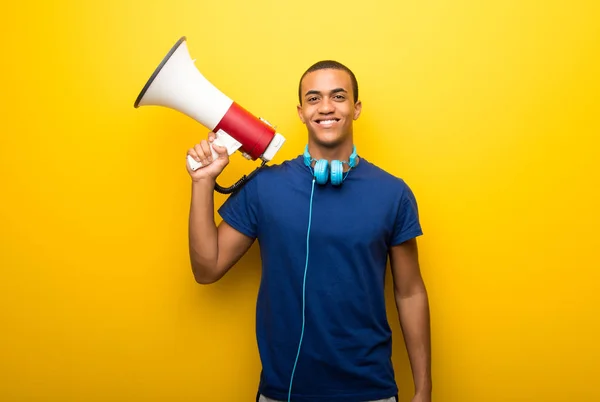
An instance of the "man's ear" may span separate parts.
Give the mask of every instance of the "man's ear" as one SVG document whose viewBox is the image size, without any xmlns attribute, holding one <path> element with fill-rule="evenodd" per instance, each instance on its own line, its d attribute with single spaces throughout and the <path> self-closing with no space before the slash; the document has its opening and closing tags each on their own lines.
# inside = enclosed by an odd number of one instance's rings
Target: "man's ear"
<svg viewBox="0 0 600 402">
<path fill-rule="evenodd" d="M 361 113 L 362 108 L 362 104 L 360 100 L 356 102 L 354 108 L 355 106 L 354 117 L 353 115 L 354 120 L 357 120 L 359 117 Z"/>
<path fill-rule="evenodd" d="M 297 105 L 297 112 L 299 117 L 303 124 L 305 124 L 305 122 L 304 118 L 302 114 L 302 107 L 301 105 Z"/>
</svg>

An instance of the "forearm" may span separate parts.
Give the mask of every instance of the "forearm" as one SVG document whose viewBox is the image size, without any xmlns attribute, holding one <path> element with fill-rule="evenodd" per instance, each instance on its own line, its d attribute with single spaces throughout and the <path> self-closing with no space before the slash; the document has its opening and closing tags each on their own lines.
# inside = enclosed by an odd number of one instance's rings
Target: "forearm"
<svg viewBox="0 0 600 402">
<path fill-rule="evenodd" d="M 217 229 L 214 218 L 214 180 L 205 179 L 207 180 L 192 181 L 192 192 L 189 219 L 189 250 L 192 269 L 196 280 L 201 283 L 210 283 L 216 271 L 218 256 L 218 240 Z"/>
<path fill-rule="evenodd" d="M 397 293 L 395 297 L 401 326 L 412 370 L 415 389 L 415 393 L 430 393 L 432 388 L 431 369 L 430 316 L 428 298 L 425 287 L 409 295 L 403 296 Z"/>
</svg>

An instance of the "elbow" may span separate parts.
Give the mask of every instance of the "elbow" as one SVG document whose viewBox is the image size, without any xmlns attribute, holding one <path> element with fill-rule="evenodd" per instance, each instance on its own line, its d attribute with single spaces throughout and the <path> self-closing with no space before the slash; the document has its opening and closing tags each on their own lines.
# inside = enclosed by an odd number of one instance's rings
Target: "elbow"
<svg viewBox="0 0 600 402">
<path fill-rule="evenodd" d="M 201 276 L 195 274 L 194 276 L 195 280 L 198 284 L 205 285 L 207 285 L 215 283 L 218 280 L 211 278 L 209 278 Z"/>
<path fill-rule="evenodd" d="M 195 280 L 198 284 L 207 285 L 212 284 L 218 281 L 219 279 L 218 275 L 211 274 L 211 271 L 195 265 L 192 265 L 192 272 Z"/>
</svg>

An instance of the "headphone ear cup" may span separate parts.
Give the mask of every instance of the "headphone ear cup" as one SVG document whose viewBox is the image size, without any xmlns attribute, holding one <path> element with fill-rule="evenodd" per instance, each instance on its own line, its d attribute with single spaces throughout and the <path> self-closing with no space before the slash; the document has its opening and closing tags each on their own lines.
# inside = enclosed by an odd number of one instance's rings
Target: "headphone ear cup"
<svg viewBox="0 0 600 402">
<path fill-rule="evenodd" d="M 314 169 L 314 173 L 316 180 L 318 184 L 326 184 L 328 180 L 329 176 L 329 168 L 328 161 L 323 159 L 322 160 L 318 160 L 315 164 Z"/>
<path fill-rule="evenodd" d="M 338 160 L 333 160 L 331 163 L 331 183 L 335 186 L 337 186 L 341 184 L 343 180 L 343 163 Z"/>
</svg>

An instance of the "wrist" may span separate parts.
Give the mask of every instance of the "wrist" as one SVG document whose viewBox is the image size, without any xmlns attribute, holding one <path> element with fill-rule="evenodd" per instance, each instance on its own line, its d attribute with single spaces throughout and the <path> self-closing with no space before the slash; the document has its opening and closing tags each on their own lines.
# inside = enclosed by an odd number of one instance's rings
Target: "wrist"
<svg viewBox="0 0 600 402">
<path fill-rule="evenodd" d="M 424 385 L 416 388 L 415 390 L 415 394 L 418 395 L 426 396 L 430 397 L 432 393 L 432 388 L 430 384 L 426 385 Z"/>
<path fill-rule="evenodd" d="M 202 189 L 206 188 L 210 188 L 211 190 L 215 187 L 216 181 L 214 178 L 208 177 L 201 177 L 203 178 L 192 179 L 192 184 L 193 188 Z"/>
</svg>

